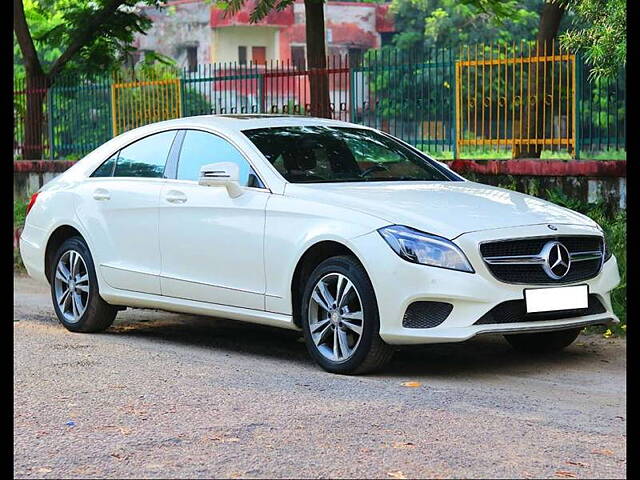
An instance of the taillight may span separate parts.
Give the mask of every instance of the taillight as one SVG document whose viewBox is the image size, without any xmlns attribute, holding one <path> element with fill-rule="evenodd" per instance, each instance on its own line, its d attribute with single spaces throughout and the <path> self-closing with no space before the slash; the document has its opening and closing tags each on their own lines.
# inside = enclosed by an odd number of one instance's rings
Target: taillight
<svg viewBox="0 0 640 480">
<path fill-rule="evenodd" d="M 31 209 L 35 203 L 38 195 L 38 193 L 34 193 L 31 197 L 29 202 L 26 208 L 26 215 L 28 215 Z"/>
</svg>

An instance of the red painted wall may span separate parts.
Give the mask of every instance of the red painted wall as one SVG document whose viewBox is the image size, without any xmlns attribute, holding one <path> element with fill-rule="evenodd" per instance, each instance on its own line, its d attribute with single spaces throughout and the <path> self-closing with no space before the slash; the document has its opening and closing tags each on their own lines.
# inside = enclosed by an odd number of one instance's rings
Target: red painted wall
<svg viewBox="0 0 640 480">
<path fill-rule="evenodd" d="M 250 12 L 254 9 L 256 0 L 247 0 L 242 9 L 234 15 L 225 15 L 225 10 L 220 9 L 213 7 L 211 9 L 210 26 L 214 28 L 237 25 L 244 26 L 257 25 L 280 26 L 288 26 L 293 24 L 294 20 L 293 6 L 289 6 L 284 10 L 279 12 L 275 11 L 270 12 L 264 19 L 259 22 L 254 24 L 250 22 Z"/>
</svg>

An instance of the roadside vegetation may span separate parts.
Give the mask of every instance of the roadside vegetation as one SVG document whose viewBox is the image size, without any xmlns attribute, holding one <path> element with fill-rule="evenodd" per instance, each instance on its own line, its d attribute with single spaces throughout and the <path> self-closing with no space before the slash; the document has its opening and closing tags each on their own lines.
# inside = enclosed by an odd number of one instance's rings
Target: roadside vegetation
<svg viewBox="0 0 640 480">
<path fill-rule="evenodd" d="M 512 158 L 511 150 L 486 149 L 478 148 L 476 149 L 466 149 L 457 156 L 462 159 L 485 160 L 508 160 Z M 582 153 L 581 160 L 598 160 L 602 161 L 615 160 L 626 160 L 627 156 L 626 150 L 622 149 L 612 149 L 596 152 L 586 151 Z M 453 151 L 449 150 L 441 151 L 429 151 L 429 145 L 418 145 L 417 147 L 429 155 L 439 160 L 453 160 Z M 540 157 L 541 159 L 566 160 L 571 160 L 571 155 L 565 151 L 560 151 L 542 150 Z"/>
<path fill-rule="evenodd" d="M 23 227 L 26 215 L 26 208 L 29 200 L 21 199 L 14 199 L 14 218 L 13 223 L 14 227 L 13 231 L 15 232 L 17 228 L 21 228 Z M 19 249 L 14 247 L 13 251 L 14 259 L 14 272 L 18 272 L 23 273 L 26 271 L 24 266 L 19 252 Z"/>
</svg>

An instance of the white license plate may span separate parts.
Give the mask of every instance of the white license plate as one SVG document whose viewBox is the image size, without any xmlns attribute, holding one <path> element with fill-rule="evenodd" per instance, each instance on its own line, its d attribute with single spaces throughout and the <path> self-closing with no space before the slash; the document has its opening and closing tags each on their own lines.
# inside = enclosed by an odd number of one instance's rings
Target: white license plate
<svg viewBox="0 0 640 480">
<path fill-rule="evenodd" d="M 588 308 L 588 285 L 579 285 L 577 286 L 548 288 L 534 289 L 525 289 L 524 293 L 526 304 L 527 313 L 543 312 L 573 309 Z"/>
</svg>

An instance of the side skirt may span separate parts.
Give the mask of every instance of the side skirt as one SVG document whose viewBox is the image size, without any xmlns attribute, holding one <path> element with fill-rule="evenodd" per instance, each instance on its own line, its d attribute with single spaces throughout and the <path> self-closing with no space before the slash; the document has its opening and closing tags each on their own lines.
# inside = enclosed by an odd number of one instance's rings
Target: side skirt
<svg viewBox="0 0 640 480">
<path fill-rule="evenodd" d="M 108 304 L 138 308 L 145 308 L 163 310 L 171 312 L 217 317 L 295 330 L 301 330 L 292 322 L 292 316 L 271 312 L 205 302 L 122 290 L 109 288 L 105 291 L 101 291 L 100 295 Z"/>
</svg>

